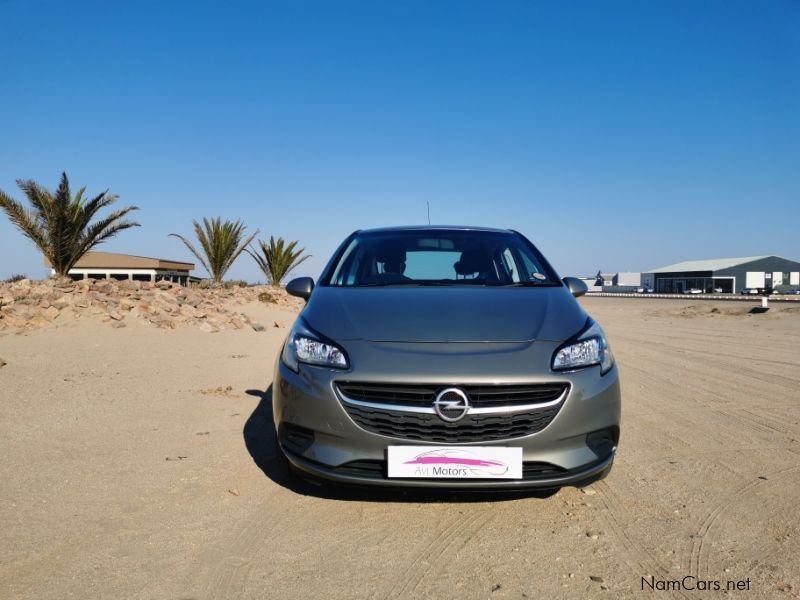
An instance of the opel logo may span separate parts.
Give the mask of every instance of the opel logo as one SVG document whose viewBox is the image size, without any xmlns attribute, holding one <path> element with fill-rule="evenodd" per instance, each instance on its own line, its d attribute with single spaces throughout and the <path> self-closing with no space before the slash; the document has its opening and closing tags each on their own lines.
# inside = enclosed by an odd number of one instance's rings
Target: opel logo
<svg viewBox="0 0 800 600">
<path fill-rule="evenodd" d="M 468 398 L 462 390 L 457 388 L 448 388 L 439 392 L 436 396 L 433 405 L 436 414 L 443 420 L 449 422 L 455 422 L 460 420 L 466 416 L 470 410 L 470 406 Z"/>
</svg>

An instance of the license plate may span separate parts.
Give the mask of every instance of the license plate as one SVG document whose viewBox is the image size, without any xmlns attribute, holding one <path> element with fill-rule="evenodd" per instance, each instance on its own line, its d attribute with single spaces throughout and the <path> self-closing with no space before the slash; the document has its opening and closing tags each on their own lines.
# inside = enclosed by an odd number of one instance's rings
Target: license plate
<svg viewBox="0 0 800 600">
<path fill-rule="evenodd" d="M 522 479 L 522 447 L 492 447 L 486 446 L 476 447 L 410 446 L 388 446 L 388 477 L 393 478 L 464 479 Z"/>
</svg>

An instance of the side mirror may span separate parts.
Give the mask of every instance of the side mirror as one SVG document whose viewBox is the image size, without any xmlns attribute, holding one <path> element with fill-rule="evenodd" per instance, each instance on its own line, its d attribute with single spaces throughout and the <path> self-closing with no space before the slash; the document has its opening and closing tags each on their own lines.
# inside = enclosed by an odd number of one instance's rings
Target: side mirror
<svg viewBox="0 0 800 600">
<path fill-rule="evenodd" d="M 307 301 L 314 289 L 314 280 L 309 277 L 302 277 L 291 280 L 287 285 L 286 288 L 287 293 L 290 295 L 302 298 Z"/>
<path fill-rule="evenodd" d="M 569 290 L 572 295 L 577 298 L 584 295 L 588 291 L 588 287 L 585 282 L 575 277 L 565 277 L 562 281 L 566 286 Z"/>
</svg>

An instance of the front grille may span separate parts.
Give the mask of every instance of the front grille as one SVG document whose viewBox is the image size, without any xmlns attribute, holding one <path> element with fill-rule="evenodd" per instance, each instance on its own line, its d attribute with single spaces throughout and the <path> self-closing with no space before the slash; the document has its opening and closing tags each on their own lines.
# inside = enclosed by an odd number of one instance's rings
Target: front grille
<svg viewBox="0 0 800 600">
<path fill-rule="evenodd" d="M 351 382 L 337 382 L 336 386 L 344 408 L 352 419 L 365 430 L 385 436 L 407 440 L 446 443 L 465 443 L 504 440 L 526 436 L 542 430 L 550 423 L 560 409 L 569 387 L 566 383 L 495 385 L 466 385 L 457 387 L 468 395 L 470 408 L 466 416 L 456 422 L 448 422 L 437 415 L 434 409 L 434 401 L 438 393 L 452 386 L 448 384 L 436 385 Z"/>
<path fill-rule="evenodd" d="M 421 414 L 361 407 L 343 403 L 345 409 L 353 420 L 365 430 L 385 436 L 410 440 L 446 443 L 460 443 L 502 440 L 525 436 L 539 431 L 546 427 L 559 411 L 560 405 L 528 412 L 490 415 L 480 414 L 473 415 L 469 414 L 459 421 L 452 423 L 445 422 L 434 414 Z"/>
<path fill-rule="evenodd" d="M 347 475 L 372 479 L 387 479 L 386 461 L 381 460 L 359 460 L 346 463 L 332 469 L 338 474 Z M 571 474 L 572 472 L 557 466 L 543 462 L 523 462 L 522 473 L 522 481 L 544 480 Z M 581 470 L 576 468 L 575 472 Z"/>
<path fill-rule="evenodd" d="M 536 404 L 556 400 L 568 389 L 568 383 L 548 383 L 546 384 L 455 385 L 467 394 L 471 406 L 478 408 L 485 407 L 501 407 Z M 337 386 L 341 394 L 355 400 L 387 404 L 424 407 L 431 406 L 438 392 L 453 385 L 397 384 L 352 382 L 338 382 Z"/>
</svg>

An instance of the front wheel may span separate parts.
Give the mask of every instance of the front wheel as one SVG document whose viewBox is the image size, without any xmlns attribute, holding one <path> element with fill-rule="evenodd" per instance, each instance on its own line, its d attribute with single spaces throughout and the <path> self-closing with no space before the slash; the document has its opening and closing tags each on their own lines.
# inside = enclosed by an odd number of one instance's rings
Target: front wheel
<svg viewBox="0 0 800 600">
<path fill-rule="evenodd" d="M 277 482 L 284 483 L 289 482 L 295 478 L 295 473 L 291 463 L 281 448 L 276 435 L 275 437 L 273 446 L 274 456 L 272 460 L 272 464 L 274 475 Z"/>
</svg>

